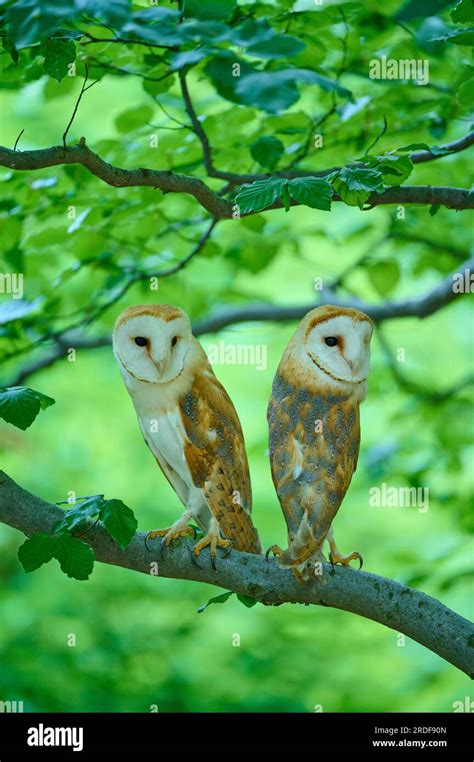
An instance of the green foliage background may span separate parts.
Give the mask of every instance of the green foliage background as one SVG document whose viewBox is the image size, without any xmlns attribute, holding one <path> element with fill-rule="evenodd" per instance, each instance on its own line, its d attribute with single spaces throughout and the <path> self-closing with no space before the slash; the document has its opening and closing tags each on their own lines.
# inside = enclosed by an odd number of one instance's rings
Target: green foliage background
<svg viewBox="0 0 474 762">
<path fill-rule="evenodd" d="M 164 711 L 328 711 L 451 711 L 453 702 L 469 694 L 471 684 L 461 673 L 412 641 L 399 645 L 397 633 L 339 610 L 291 605 L 245 609 L 235 598 L 197 615 L 197 608 L 217 591 L 206 585 L 144 576 L 97 564 L 89 582 L 70 580 L 51 564 L 27 577 L 17 561 L 18 533 L 3 526 L 0 530 L 0 700 L 23 700 L 27 711 L 149 711 L 152 704 Z M 472 410 L 467 388 L 439 404 L 399 388 L 376 336 L 368 398 L 362 409 L 362 449 L 360 465 L 335 524 L 339 547 L 362 552 L 367 569 L 422 588 L 468 618 L 472 611 L 472 552 L 469 501 L 472 484 Z M 409 207 L 401 221 L 392 207 L 365 212 L 338 203 L 330 213 L 302 207 L 261 213 L 243 220 L 221 222 L 201 254 L 182 273 L 161 281 L 157 300 L 178 304 L 196 319 L 223 305 L 269 300 L 278 303 L 311 302 L 315 277 L 329 281 L 366 256 L 343 281 L 347 292 L 371 302 L 421 295 L 462 262 L 472 236 L 466 213 Z M 193 199 L 146 188 L 111 189 L 80 168 L 73 166 L 23 173 L 1 170 L 4 269 L 25 271 L 29 308 L 24 316 L 4 322 L 1 340 L 6 353 L 16 351 L 49 326 L 64 326 L 63 315 L 87 316 L 119 290 L 132 262 L 148 271 L 185 256 L 202 227 L 202 214 Z M 0 421 L 1 466 L 27 489 L 53 502 L 66 499 L 69 491 L 120 498 L 134 510 L 142 530 L 169 525 L 181 507 L 145 447 L 110 348 L 78 353 L 75 364 L 64 360 L 33 377 L 31 386 L 56 400 L 26 433 Z M 401 19 L 416 32 L 413 38 L 391 20 L 403 4 L 389 0 L 380 14 L 377 3 L 340 3 L 351 18 L 350 67 L 342 82 L 353 91 L 358 108 L 351 116 L 343 104 L 324 132 L 328 147 L 309 155 L 302 166 L 311 169 L 343 164 L 363 154 L 387 117 L 389 128 L 376 147 L 379 153 L 415 142 L 444 143 L 467 131 L 466 83 L 473 81 L 466 47 L 426 40 L 451 30 L 450 3 L 419 3 L 428 9 L 417 15 L 414 2 L 405 4 Z M 154 97 L 174 115 L 183 113 L 175 75 L 161 87 L 96 67 L 100 82 L 85 95 L 69 137 L 72 144 L 84 134 L 95 151 L 118 166 L 167 168 L 203 177 L 201 144 L 192 133 L 159 129 L 159 149 L 149 147 L 150 124 L 169 125 Z M 266 407 L 276 366 L 295 326 L 258 323 L 235 326 L 201 342 L 259 343 L 267 347 L 267 368 L 220 366 L 214 368 L 235 402 L 245 432 L 254 491 L 254 516 L 264 546 L 285 542 L 285 526 L 271 482 L 267 453 Z M 320 116 L 332 106 L 332 93 L 303 86 L 299 101 L 275 115 L 260 107 L 224 101 L 204 74 L 205 60 L 191 72 L 192 92 L 219 166 L 233 172 L 261 171 L 249 147 L 262 137 L 275 136 L 284 144 L 286 160 L 304 144 L 314 110 Z M 428 390 L 446 390 L 472 370 L 472 315 L 465 297 L 426 320 L 393 319 L 382 328 L 393 351 L 405 348 L 404 376 Z M 26 48 L 21 70 L 6 61 L 0 110 L 9 116 L 0 124 L 0 144 L 11 146 L 22 128 L 21 149 L 59 144 L 83 78 L 63 78 L 59 83 L 45 74 L 37 49 Z M 309 10 L 293 16 L 289 32 L 307 45 L 290 63 L 329 76 L 338 70 L 342 27 L 329 6 L 321 17 Z M 356 74 L 378 50 L 394 57 L 430 56 L 433 86 L 372 82 Z M 429 511 L 369 507 L 368 489 L 385 481 L 390 485 L 430 487 Z M 461 154 L 417 167 L 409 183 L 466 186 L 467 157 Z M 145 48 L 96 44 L 93 55 L 127 70 L 144 65 Z M 156 299 L 144 283 L 133 286 L 122 300 L 95 319 L 92 333 L 110 331 L 117 313 L 127 305 Z M 287 31 L 290 3 L 252 4 L 256 16 L 271 15 L 280 31 Z M 69 232 L 68 205 L 76 204 L 80 222 Z M 170 220 L 191 223 L 174 234 L 165 232 Z M 21 356 L 1 366 L 6 378 L 20 364 Z M 68 648 L 69 634 L 76 634 L 77 646 Z"/>
</svg>

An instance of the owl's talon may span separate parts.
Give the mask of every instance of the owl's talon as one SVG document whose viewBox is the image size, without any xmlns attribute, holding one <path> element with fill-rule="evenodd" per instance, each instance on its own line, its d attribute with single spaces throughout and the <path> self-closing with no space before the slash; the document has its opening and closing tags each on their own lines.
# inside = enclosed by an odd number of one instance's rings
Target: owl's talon
<svg viewBox="0 0 474 762">
<path fill-rule="evenodd" d="M 196 536 L 196 529 L 192 526 L 188 526 L 187 521 L 180 520 L 170 527 L 164 529 L 149 531 L 145 539 L 145 545 L 151 553 L 151 549 L 148 544 L 148 540 L 152 540 L 158 537 L 162 537 L 162 543 L 168 547 L 172 541 L 177 540 L 181 537 L 192 535 L 194 540 Z"/>
<path fill-rule="evenodd" d="M 336 564 L 340 564 L 344 566 L 350 566 L 350 562 L 353 560 L 359 560 L 359 571 L 363 565 L 363 558 L 360 553 L 355 551 L 345 557 L 341 555 L 337 552 L 333 554 L 332 550 L 329 554 L 329 560 L 332 566 L 333 570 Z"/>
<path fill-rule="evenodd" d="M 145 537 L 145 545 L 147 549 L 149 552 L 153 552 L 153 549 L 149 546 L 148 541 L 149 543 L 150 535 L 152 533 L 148 533 Z"/>
<path fill-rule="evenodd" d="M 273 553 L 274 558 L 275 557 L 280 557 L 284 552 L 282 548 L 280 546 L 276 545 L 271 545 L 267 550 L 265 554 L 265 557 L 268 562 L 270 553 Z"/>
<path fill-rule="evenodd" d="M 189 557 L 192 564 L 199 569 L 201 569 L 202 568 L 200 564 L 198 562 L 198 557 L 194 554 L 192 549 L 189 549 Z"/>
<path fill-rule="evenodd" d="M 213 569 L 216 570 L 217 547 L 219 547 L 227 549 L 232 547 L 232 543 L 231 541 L 221 537 L 218 524 L 216 522 L 211 524 L 209 531 L 206 535 L 197 542 L 193 549 L 193 553 L 195 556 L 199 556 L 203 549 L 210 545 L 210 550 L 211 564 Z"/>
</svg>

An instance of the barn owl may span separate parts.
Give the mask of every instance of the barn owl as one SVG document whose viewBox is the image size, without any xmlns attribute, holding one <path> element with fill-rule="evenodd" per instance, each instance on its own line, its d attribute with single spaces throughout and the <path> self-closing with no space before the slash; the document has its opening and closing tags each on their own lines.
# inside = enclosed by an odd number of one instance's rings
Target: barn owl
<svg viewBox="0 0 474 762">
<path fill-rule="evenodd" d="M 192 334 L 190 322 L 185 312 L 173 306 L 161 304 L 135 306 L 126 309 L 117 319 L 113 335 L 114 352 L 126 387 L 134 405 L 142 434 L 163 473 L 185 507 L 183 514 L 171 527 L 150 532 L 146 540 L 161 536 L 167 546 L 173 539 L 195 532 L 188 524 L 193 521 L 205 534 L 195 545 L 193 551 L 197 555 L 209 545 L 213 566 L 218 547 L 257 553 L 261 550 L 257 533 L 251 521 L 251 489 L 248 464 L 240 422 L 232 402 L 213 372 L 203 348 Z"/>
<path fill-rule="evenodd" d="M 358 310 L 327 305 L 312 310 L 303 319 L 285 350 L 274 379 L 268 413 L 272 477 L 287 525 L 289 546 L 285 551 L 275 545 L 268 550 L 276 555 L 280 566 L 290 568 L 301 583 L 315 573 L 315 562 L 323 560 L 322 549 L 325 539 L 330 543 L 330 562 L 346 565 L 356 558 L 362 567 L 362 556 L 356 552 L 344 557 L 335 544 L 332 523 L 348 488 L 357 464 L 360 440 L 359 405 L 366 397 L 370 357 L 370 344 L 373 328 L 370 318 Z"/>
</svg>

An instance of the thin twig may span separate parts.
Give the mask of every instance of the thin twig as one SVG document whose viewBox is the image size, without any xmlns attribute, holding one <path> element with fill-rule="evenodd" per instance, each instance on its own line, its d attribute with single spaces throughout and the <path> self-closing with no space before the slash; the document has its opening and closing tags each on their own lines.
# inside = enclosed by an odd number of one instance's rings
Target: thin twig
<svg viewBox="0 0 474 762">
<path fill-rule="evenodd" d="M 13 149 L 13 151 L 15 151 L 17 150 L 17 146 L 20 139 L 25 130 L 23 128 L 16 139 Z"/>
<path fill-rule="evenodd" d="M 67 146 L 66 139 L 67 135 L 76 115 L 80 102 L 84 93 L 98 82 L 100 80 L 96 80 L 86 87 L 88 79 L 88 66 L 86 62 L 85 67 L 85 77 L 71 117 L 62 138 L 64 148 L 68 147 Z"/>
<path fill-rule="evenodd" d="M 384 121 L 383 127 L 381 130 L 374 139 L 373 141 L 367 148 L 364 155 L 368 156 L 370 151 L 377 143 L 380 140 L 387 130 L 388 126 L 388 124 L 386 116 L 384 114 L 383 119 L 383 123 Z"/>
</svg>

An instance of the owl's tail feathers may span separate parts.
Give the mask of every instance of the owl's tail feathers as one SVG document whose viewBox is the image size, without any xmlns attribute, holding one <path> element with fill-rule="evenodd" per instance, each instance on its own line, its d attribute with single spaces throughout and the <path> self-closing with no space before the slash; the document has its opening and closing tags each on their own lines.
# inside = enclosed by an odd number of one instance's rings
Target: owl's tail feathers
<svg viewBox="0 0 474 762">
<path fill-rule="evenodd" d="M 253 524 L 250 514 L 246 510 L 242 509 L 240 511 L 236 511 L 236 515 L 234 525 L 232 532 L 233 536 L 233 544 L 236 549 L 245 552 L 256 554 L 261 554 L 262 549 L 257 530 Z"/>
<path fill-rule="evenodd" d="M 231 541 L 235 550 L 256 554 L 260 554 L 262 551 L 261 545 L 257 531 L 252 521 L 250 513 L 239 504 L 228 503 L 226 511 L 221 511 L 218 517 L 220 529 L 225 537 Z"/>
</svg>

